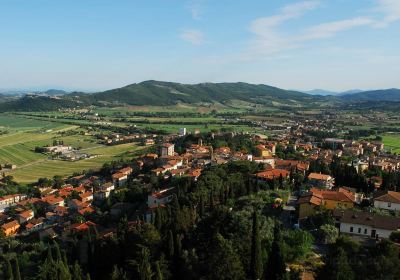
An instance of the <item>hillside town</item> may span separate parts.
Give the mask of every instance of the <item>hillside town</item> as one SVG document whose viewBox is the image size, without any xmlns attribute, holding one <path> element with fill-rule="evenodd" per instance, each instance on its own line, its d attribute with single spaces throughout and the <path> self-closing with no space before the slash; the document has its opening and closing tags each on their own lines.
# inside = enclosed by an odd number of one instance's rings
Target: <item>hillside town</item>
<svg viewBox="0 0 400 280">
<path fill-rule="evenodd" d="M 257 135 L 236 135 L 230 132 L 228 137 L 246 137 L 254 144 L 252 153 L 231 150 L 228 146 L 216 147 L 204 144 L 200 137 L 198 143 L 189 145 L 180 155 L 175 151 L 174 138 L 170 137 L 171 142 L 161 144 L 158 153 L 149 153 L 141 155 L 132 163 L 123 168 L 114 171 L 109 178 L 105 177 L 82 175 L 66 179 L 64 184 L 56 188 L 49 186 L 38 186 L 36 197 L 25 194 L 13 194 L 0 197 L 1 227 L 5 236 L 37 234 L 41 237 L 47 237 L 51 233 L 59 235 L 66 230 L 78 230 L 85 222 L 76 222 L 81 217 L 87 217 L 96 212 L 96 208 L 114 193 L 124 190 L 129 181 L 142 184 L 148 189 L 147 209 L 136 215 L 145 215 L 148 222 L 156 206 L 163 206 L 172 200 L 173 195 L 178 190 L 157 188 L 148 181 L 153 177 L 169 180 L 173 177 L 189 177 L 195 182 L 204 169 L 211 165 L 227 164 L 232 161 L 250 161 L 262 165 L 262 171 L 252 175 L 254 184 L 279 181 L 280 187 L 293 184 L 295 172 L 304 177 L 303 182 L 294 182 L 300 185 L 292 195 L 297 197 L 296 207 L 299 226 L 302 220 L 313 214 L 316 208 L 323 207 L 330 210 L 343 209 L 341 213 L 335 212 L 341 232 L 356 235 L 367 235 L 373 237 L 389 238 L 391 232 L 400 229 L 400 218 L 391 219 L 390 232 L 385 232 L 385 228 L 380 228 L 379 223 L 371 225 L 370 220 L 354 218 L 353 224 L 363 226 L 362 233 L 354 227 L 349 228 L 341 221 L 343 217 L 356 213 L 353 209 L 367 203 L 374 208 L 388 210 L 400 210 L 400 192 L 381 190 L 385 179 L 376 175 L 369 178 L 365 189 L 335 183 L 335 178 L 331 173 L 311 172 L 310 165 L 316 162 L 324 166 L 328 166 L 345 155 L 356 158 L 347 164 L 359 174 L 374 170 L 394 173 L 400 169 L 400 157 L 386 153 L 382 142 L 370 141 L 357 141 L 326 138 L 323 145 L 329 148 L 321 148 L 310 142 L 302 142 L 299 138 L 295 143 L 291 143 L 290 138 L 275 141 L 265 139 Z M 301 160 L 278 158 L 277 147 L 282 151 L 290 149 L 302 156 Z M 111 205 L 111 216 L 120 216 L 134 205 Z M 362 214 L 374 219 L 382 219 L 368 209 L 368 214 Z M 45 148 L 56 150 L 62 146 Z M 364 227 L 369 225 L 371 229 L 364 231 Z M 215 134 L 211 137 L 220 137 Z M 384 190 L 389 189 L 385 185 Z M 70 147 L 64 148 L 69 151 Z"/>
</svg>

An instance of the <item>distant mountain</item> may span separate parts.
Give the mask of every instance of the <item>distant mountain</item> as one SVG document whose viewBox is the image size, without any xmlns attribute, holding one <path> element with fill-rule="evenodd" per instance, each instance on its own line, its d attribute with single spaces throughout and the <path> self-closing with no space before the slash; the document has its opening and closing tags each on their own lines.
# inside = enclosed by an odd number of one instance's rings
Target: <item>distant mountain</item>
<svg viewBox="0 0 400 280">
<path fill-rule="evenodd" d="M 355 101 L 400 101 L 400 89 L 398 89 L 392 88 L 394 89 L 377 90 L 354 93 L 347 94 L 340 96 L 341 99 Z"/>
<path fill-rule="evenodd" d="M 58 96 L 67 94 L 69 92 L 67 92 L 63 90 L 54 89 L 50 89 L 43 92 L 39 92 L 45 95 L 52 96 Z"/>
<path fill-rule="evenodd" d="M 56 98 L 52 97 L 35 95 L 26 95 L 18 99 L 0 103 L 0 112 L 11 111 L 52 111 L 60 109 L 76 107 L 78 104 L 77 102 L 60 98 Z"/>
<path fill-rule="evenodd" d="M 302 91 L 302 92 L 313 95 L 330 96 L 339 96 L 349 94 L 358 93 L 363 92 L 363 90 L 355 89 L 342 92 L 331 91 L 322 89 L 312 89 L 314 90 L 306 91 Z"/>
<path fill-rule="evenodd" d="M 319 95 L 324 96 L 333 95 L 333 96 L 338 94 L 340 93 L 332 91 L 320 89 L 312 89 L 314 90 L 304 91 L 302 92 L 312 95 Z"/>
<path fill-rule="evenodd" d="M 318 90 L 313 90 L 314 95 L 292 90 L 286 90 L 262 84 L 234 83 L 214 83 L 184 84 L 151 80 L 97 93 L 90 93 L 75 92 L 69 93 L 59 90 L 50 90 L 40 93 L 29 94 L 22 97 L 15 97 L 0 103 L 0 111 L 44 111 L 57 110 L 63 108 L 82 107 L 91 105 L 104 106 L 119 106 L 123 105 L 144 106 L 165 106 L 183 103 L 186 104 L 205 105 L 219 103 L 228 106 L 234 106 L 240 104 L 288 107 L 307 107 L 315 105 L 333 105 L 351 101 L 374 100 L 400 100 L 400 90 L 396 89 L 388 90 L 361 92 L 355 90 L 347 93 L 342 96 L 335 95 L 331 96 L 320 96 L 328 91 Z"/>
<path fill-rule="evenodd" d="M 146 81 L 141 83 L 129 85 L 124 87 L 90 95 L 90 98 L 95 102 L 121 103 L 131 105 L 157 105 L 161 106 L 182 103 L 187 103 L 191 104 L 200 103 L 226 103 L 233 100 L 237 100 L 260 104 L 271 103 L 272 101 L 281 102 L 288 104 L 299 102 L 313 101 L 313 97 L 307 94 L 295 91 L 289 91 L 265 85 L 258 85 L 243 83 L 204 83 L 191 85 L 185 84 L 155 81 Z"/>
</svg>

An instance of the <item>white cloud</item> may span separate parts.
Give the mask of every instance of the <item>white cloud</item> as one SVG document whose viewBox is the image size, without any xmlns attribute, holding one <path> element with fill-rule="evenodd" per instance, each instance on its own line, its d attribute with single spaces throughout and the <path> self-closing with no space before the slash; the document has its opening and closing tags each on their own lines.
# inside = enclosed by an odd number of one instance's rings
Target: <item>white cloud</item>
<svg viewBox="0 0 400 280">
<path fill-rule="evenodd" d="M 199 20 L 201 19 L 203 15 L 204 5 L 205 0 L 193 0 L 188 3 L 187 8 L 190 12 L 193 19 L 195 20 Z"/>
<path fill-rule="evenodd" d="M 384 18 L 380 21 L 376 22 L 375 27 L 385 27 L 392 23 L 397 21 L 400 20 L 400 1 L 398 0 L 377 0 L 377 6 L 374 10 L 378 12 L 384 14 Z"/>
<path fill-rule="evenodd" d="M 353 28 L 363 26 L 367 26 L 373 24 L 374 22 L 372 19 L 364 17 L 358 17 L 354 18 L 336 21 L 324 23 L 311 27 L 305 30 L 304 34 L 296 39 L 298 41 L 305 41 L 333 37 L 336 33 L 349 30 Z"/>
<path fill-rule="evenodd" d="M 200 45 L 205 43 L 205 37 L 203 33 L 201 31 L 193 29 L 189 29 L 182 32 L 180 38 L 195 45 Z"/>
</svg>

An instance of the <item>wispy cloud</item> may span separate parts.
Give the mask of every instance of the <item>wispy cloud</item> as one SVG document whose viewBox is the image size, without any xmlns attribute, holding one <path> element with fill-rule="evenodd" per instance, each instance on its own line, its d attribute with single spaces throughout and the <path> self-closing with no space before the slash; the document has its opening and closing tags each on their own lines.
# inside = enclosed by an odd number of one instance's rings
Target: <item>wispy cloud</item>
<svg viewBox="0 0 400 280">
<path fill-rule="evenodd" d="M 331 38 L 342 32 L 361 27 L 380 28 L 385 27 L 394 22 L 400 20 L 400 0 L 375 0 L 376 4 L 373 10 L 374 15 L 359 17 L 348 18 L 329 22 L 325 22 L 299 30 L 291 34 L 284 34 L 279 31 L 279 27 L 284 23 L 302 17 L 306 13 L 317 8 L 321 5 L 321 1 L 304 1 L 285 6 L 276 14 L 271 16 L 255 19 L 250 25 L 250 31 L 254 36 L 250 43 L 249 51 L 242 56 L 251 59 L 252 57 L 257 58 L 261 56 L 268 56 L 288 50 L 302 47 L 306 42 Z"/>
<path fill-rule="evenodd" d="M 205 43 L 205 37 L 203 33 L 201 31 L 193 29 L 189 29 L 183 31 L 180 36 L 181 38 L 182 39 L 192 44 L 197 45 L 201 45 Z"/>
<path fill-rule="evenodd" d="M 384 15 L 384 18 L 376 23 L 374 27 L 385 27 L 392 23 L 397 21 L 400 20 L 400 1 L 398 0 L 376 0 L 377 2 L 377 6 L 374 10 Z"/>
<path fill-rule="evenodd" d="M 187 8 L 190 12 L 193 19 L 195 20 L 199 20 L 201 19 L 203 15 L 204 7 L 205 0 L 192 0 L 187 4 Z"/>
</svg>

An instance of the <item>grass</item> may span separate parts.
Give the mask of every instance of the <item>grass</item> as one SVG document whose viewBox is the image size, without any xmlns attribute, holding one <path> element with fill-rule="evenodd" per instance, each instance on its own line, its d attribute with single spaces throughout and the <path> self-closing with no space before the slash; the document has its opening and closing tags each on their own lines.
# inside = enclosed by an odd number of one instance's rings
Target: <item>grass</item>
<svg viewBox="0 0 400 280">
<path fill-rule="evenodd" d="M 383 136 L 383 143 L 384 143 L 386 148 L 388 149 L 392 149 L 392 152 L 396 153 L 400 153 L 400 134 L 387 134 Z"/>
<path fill-rule="evenodd" d="M 132 158 L 135 152 L 145 147 L 139 147 L 132 144 L 121 144 L 123 145 L 111 146 L 103 146 L 95 148 L 91 148 L 87 153 L 99 155 L 97 156 L 99 157 L 90 159 L 73 162 L 56 160 L 44 159 L 31 163 L 9 172 L 8 174 L 12 175 L 17 182 L 22 183 L 32 183 L 43 177 L 51 178 L 56 175 L 67 176 L 71 175 L 76 172 L 81 172 L 85 170 L 95 170 L 100 168 L 105 162 L 109 162 L 113 160 L 118 160 L 122 158 Z"/>
<path fill-rule="evenodd" d="M 48 130 L 59 128 L 61 124 L 51 122 L 40 120 L 29 119 L 24 117 L 21 117 L 13 115 L 9 115 L 1 114 L 0 117 L 0 130 L 13 131 L 26 131 L 33 130 L 37 129 Z"/>
</svg>

